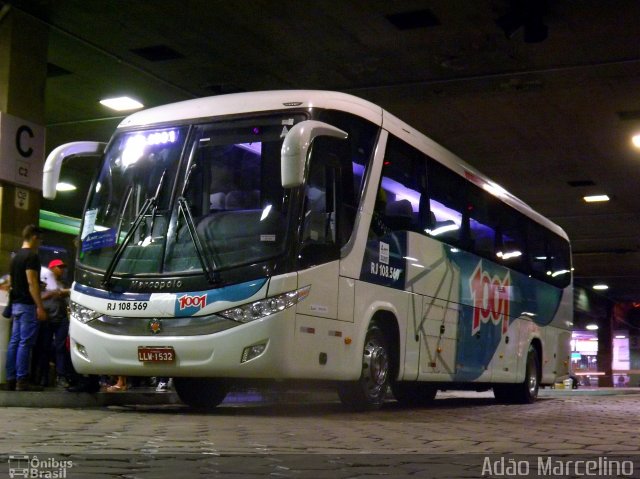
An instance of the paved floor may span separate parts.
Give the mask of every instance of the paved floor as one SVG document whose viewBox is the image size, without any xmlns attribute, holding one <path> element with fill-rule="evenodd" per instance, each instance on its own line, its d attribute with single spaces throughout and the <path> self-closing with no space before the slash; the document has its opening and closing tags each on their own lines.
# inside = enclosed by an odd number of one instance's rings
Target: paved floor
<svg viewBox="0 0 640 479">
<path fill-rule="evenodd" d="M 504 458 L 583 455 L 606 464 L 614 457 L 627 460 L 621 474 L 600 477 L 640 477 L 640 389 L 602 389 L 598 390 L 544 390 L 538 402 L 532 405 L 496 405 L 491 393 L 440 393 L 431 408 L 405 409 L 390 401 L 380 411 L 365 413 L 345 412 L 333 396 L 324 394 L 317 399 L 307 396 L 270 403 L 252 401 L 227 403 L 210 413 L 194 412 L 179 404 L 113 406 L 87 409 L 0 407 L 0 478 L 22 458 L 37 458 L 47 467 L 75 461 L 65 472 L 67 477 L 174 477 L 182 472 L 197 477 L 468 477 L 487 477 L 487 457 L 504 462 Z M 631 463 L 633 475 L 624 474 Z"/>
</svg>

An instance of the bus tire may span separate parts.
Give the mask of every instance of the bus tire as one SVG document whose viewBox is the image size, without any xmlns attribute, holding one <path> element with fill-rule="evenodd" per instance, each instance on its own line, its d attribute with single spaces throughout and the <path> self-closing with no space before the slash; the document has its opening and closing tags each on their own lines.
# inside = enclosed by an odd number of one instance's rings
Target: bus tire
<svg viewBox="0 0 640 479">
<path fill-rule="evenodd" d="M 518 404 L 530 404 L 536 401 L 538 395 L 541 372 L 539 355 L 535 347 L 531 344 L 528 349 L 524 382 L 517 384 L 506 384 L 494 385 L 494 397 L 500 402 Z"/>
<path fill-rule="evenodd" d="M 362 357 L 362 369 L 360 377 L 357 381 L 340 382 L 338 386 L 338 392 L 341 402 L 350 409 L 356 411 L 363 411 L 379 409 L 384 402 L 388 389 L 392 363 L 389 349 L 386 339 L 381 329 L 373 323 L 367 332 Z"/>
<path fill-rule="evenodd" d="M 229 390 L 229 386 L 228 382 L 220 379 L 202 378 L 179 377 L 174 379 L 174 387 L 178 396 L 182 402 L 191 407 L 199 409 L 212 409 L 219 405 L 225 398 Z"/>
<path fill-rule="evenodd" d="M 417 382 L 395 381 L 392 385 L 393 392 L 396 399 L 402 406 L 409 407 L 417 407 L 429 405 L 433 402 L 437 393 L 437 389 L 434 385 L 423 382 Z"/>
</svg>

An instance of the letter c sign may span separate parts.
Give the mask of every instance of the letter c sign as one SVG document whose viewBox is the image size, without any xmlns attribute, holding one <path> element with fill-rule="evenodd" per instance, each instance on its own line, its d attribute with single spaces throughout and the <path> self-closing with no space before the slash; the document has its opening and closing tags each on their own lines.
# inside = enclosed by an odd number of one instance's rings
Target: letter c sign
<svg viewBox="0 0 640 479">
<path fill-rule="evenodd" d="M 33 149 L 30 147 L 24 148 L 23 143 L 23 138 L 25 134 L 30 138 L 34 138 L 34 134 L 32 129 L 28 126 L 22 124 L 17 130 L 15 139 L 16 143 L 16 148 L 18 152 L 21 156 L 25 158 L 29 158 L 33 153 Z"/>
</svg>

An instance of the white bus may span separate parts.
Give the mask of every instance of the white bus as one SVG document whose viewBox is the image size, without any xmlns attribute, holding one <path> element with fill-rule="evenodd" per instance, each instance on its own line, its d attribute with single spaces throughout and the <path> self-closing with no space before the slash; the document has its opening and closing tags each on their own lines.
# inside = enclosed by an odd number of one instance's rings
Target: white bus
<svg viewBox="0 0 640 479">
<path fill-rule="evenodd" d="M 534 402 L 540 387 L 568 374 L 573 299 L 569 241 L 564 231 L 433 141 L 374 104 L 346 94 L 321 91 L 275 91 L 226 95 L 181 102 L 137 112 L 123 119 L 109 143 L 79 142 L 59 146 L 47 157 L 44 173 L 44 196 L 52 199 L 63 159 L 75 156 L 102 155 L 101 165 L 90 190 L 83 216 L 71 303 L 71 344 L 73 364 L 80 373 L 172 377 L 179 397 L 192 407 L 218 406 L 232 386 L 258 380 L 310 380 L 336 386 L 342 402 L 356 410 L 379 408 L 390 390 L 402 404 L 420 404 L 432 401 L 438 389 L 493 389 L 498 401 Z"/>
</svg>

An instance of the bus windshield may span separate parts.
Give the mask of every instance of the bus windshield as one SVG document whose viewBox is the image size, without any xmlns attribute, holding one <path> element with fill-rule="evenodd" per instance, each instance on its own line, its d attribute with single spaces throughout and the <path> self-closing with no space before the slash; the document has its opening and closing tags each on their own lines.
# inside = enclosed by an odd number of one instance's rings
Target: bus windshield
<svg viewBox="0 0 640 479">
<path fill-rule="evenodd" d="M 147 211 L 122 258 L 115 267 L 115 272 L 134 271 L 134 254 L 139 255 L 145 249 L 144 259 L 138 267 L 146 272 L 159 271 L 162 250 L 164 246 L 171 202 L 171 191 L 177 175 L 180 159 L 186 140 L 188 127 L 170 129 L 159 129 L 122 133 L 115 137 L 105 153 L 101 169 L 89 198 L 83 220 L 81 235 L 80 261 L 87 266 L 105 270 L 112 260 L 118 244 L 122 243 L 144 208 Z M 153 197 L 156 201 L 152 209 L 145 206 Z"/>
<path fill-rule="evenodd" d="M 281 144 L 287 129 L 305 117 L 291 114 L 286 116 L 266 116 L 183 127 L 121 133 L 114 138 L 106 152 L 101 170 L 89 200 L 83 223 L 80 261 L 86 266 L 118 275 L 198 273 L 216 271 L 267 260 L 284 252 L 288 229 L 286 223 L 290 201 L 279 180 Z"/>
</svg>

